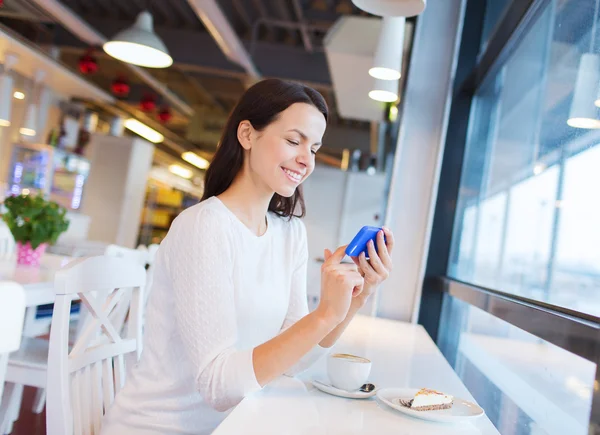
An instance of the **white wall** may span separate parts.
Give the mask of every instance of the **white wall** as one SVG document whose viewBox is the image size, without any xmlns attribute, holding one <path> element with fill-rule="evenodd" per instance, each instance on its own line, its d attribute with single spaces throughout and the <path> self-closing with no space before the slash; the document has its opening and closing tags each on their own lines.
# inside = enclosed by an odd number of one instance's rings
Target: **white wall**
<svg viewBox="0 0 600 435">
<path fill-rule="evenodd" d="M 89 240 L 110 243 L 132 248 L 136 246 L 137 238 L 145 195 L 145 189 L 152 160 L 154 146 L 141 139 L 126 137 L 116 137 L 100 135 L 93 135 L 85 155 L 90 161 L 90 173 L 84 189 L 81 212 L 90 217 Z"/>
<path fill-rule="evenodd" d="M 427 8 L 417 21 L 411 59 L 403 101 L 402 117 L 400 121 L 400 132 L 394 162 L 386 220 L 386 224 L 394 231 L 396 244 L 393 254 L 394 270 L 380 293 L 377 310 L 378 316 L 407 321 L 415 321 L 418 312 L 425 266 L 445 138 L 455 67 L 455 54 L 457 50 L 464 9 L 464 0 L 432 0 L 427 3 Z"/>
<path fill-rule="evenodd" d="M 319 165 L 303 185 L 307 211 L 304 221 L 307 229 L 309 255 L 308 276 L 308 292 L 311 309 L 317 305 L 320 292 L 320 268 L 322 263 L 318 260 L 323 258 L 325 247 L 333 251 L 339 246 L 349 243 L 359 229 L 365 225 L 382 225 L 375 218 L 381 211 L 384 199 L 384 191 L 385 177 L 382 173 L 370 176 L 365 173 L 346 172 L 333 168 Z M 370 312 L 371 306 L 365 307 L 364 312 Z"/>
</svg>

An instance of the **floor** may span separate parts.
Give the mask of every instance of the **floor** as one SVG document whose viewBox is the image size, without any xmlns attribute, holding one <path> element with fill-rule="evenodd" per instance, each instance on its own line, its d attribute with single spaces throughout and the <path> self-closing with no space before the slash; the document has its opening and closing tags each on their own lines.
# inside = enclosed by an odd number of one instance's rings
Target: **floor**
<svg viewBox="0 0 600 435">
<path fill-rule="evenodd" d="M 46 417 L 45 410 L 40 414 L 35 414 L 31 411 L 35 395 L 35 388 L 29 387 L 25 387 L 24 390 L 23 401 L 19 418 L 15 423 L 11 435 L 46 435 L 45 422 Z"/>
</svg>

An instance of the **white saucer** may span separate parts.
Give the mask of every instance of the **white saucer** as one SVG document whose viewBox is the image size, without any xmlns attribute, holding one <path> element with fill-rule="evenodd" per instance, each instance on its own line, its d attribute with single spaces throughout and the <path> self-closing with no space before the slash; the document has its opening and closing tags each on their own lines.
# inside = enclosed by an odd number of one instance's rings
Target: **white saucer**
<svg viewBox="0 0 600 435">
<path fill-rule="evenodd" d="M 337 396 L 346 398 L 359 399 L 364 399 L 372 397 L 377 393 L 377 389 L 370 392 L 352 391 L 348 391 L 337 388 L 329 384 L 322 381 L 317 380 L 313 380 L 312 383 L 313 386 L 323 392 Z"/>
<path fill-rule="evenodd" d="M 450 409 L 431 411 L 416 411 L 400 404 L 399 400 L 411 400 L 419 389 L 386 388 L 377 391 L 377 398 L 390 407 L 403 413 L 413 417 L 431 421 L 440 422 L 454 423 L 481 417 L 485 414 L 484 410 L 474 403 L 458 398 L 454 397 L 453 405 Z"/>
</svg>

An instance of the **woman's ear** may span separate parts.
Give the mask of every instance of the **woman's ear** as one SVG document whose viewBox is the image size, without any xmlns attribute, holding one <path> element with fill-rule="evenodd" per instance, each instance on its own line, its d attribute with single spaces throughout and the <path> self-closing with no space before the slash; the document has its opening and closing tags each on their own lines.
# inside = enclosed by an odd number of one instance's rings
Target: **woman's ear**
<svg viewBox="0 0 600 435">
<path fill-rule="evenodd" d="M 251 138 L 254 130 L 251 123 L 246 120 L 239 122 L 237 132 L 237 136 L 238 140 L 242 147 L 246 150 L 250 150 L 251 146 Z"/>
</svg>

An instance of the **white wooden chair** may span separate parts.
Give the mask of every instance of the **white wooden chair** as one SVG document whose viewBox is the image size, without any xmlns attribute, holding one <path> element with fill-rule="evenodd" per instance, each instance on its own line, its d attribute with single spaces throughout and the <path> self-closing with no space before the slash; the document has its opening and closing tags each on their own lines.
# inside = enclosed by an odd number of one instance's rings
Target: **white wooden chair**
<svg viewBox="0 0 600 435">
<path fill-rule="evenodd" d="M 11 387 L 11 393 L 8 397 L 10 410 L 6 414 L 4 421 L 0 419 L 0 427 L 4 426 L 10 428 L 17 419 L 21 405 L 24 386 L 37 388 L 36 395 L 33 402 L 32 411 L 37 414 L 42 412 L 46 403 L 46 382 L 47 378 L 49 343 L 46 339 L 25 337 L 20 349 L 11 355 L 8 366 L 6 380 L 15 385 Z M 122 260 L 129 263 L 133 263 L 143 268 L 148 266 L 148 252 L 123 247 L 116 245 L 108 245 L 105 251 L 105 256 Z M 82 304 L 78 318 L 71 334 L 71 338 L 79 338 L 89 323 L 95 323 L 88 310 L 87 305 Z M 120 326 L 116 329 L 120 332 L 124 328 L 128 328 L 126 322 L 128 311 L 126 304 L 121 304 L 110 313 L 112 324 Z M 101 299 L 108 297 L 108 290 L 97 296 Z M 143 304 L 144 308 L 147 299 L 144 295 Z M 130 292 L 126 292 L 125 298 L 129 298 Z"/>
<path fill-rule="evenodd" d="M 25 310 L 25 294 L 23 288 L 16 283 L 4 281 L 0 281 L 0 385 L 0 419 L 0 423 L 5 420 L 5 414 L 9 412 L 8 399 L 3 397 L 5 375 L 8 362 L 8 357 L 9 353 L 16 351 L 20 346 Z M 10 385 L 6 392 L 9 397 L 12 395 L 12 391 L 8 391 L 14 387 Z M 0 433 L 4 433 L 5 429 L 0 425 Z"/>
<path fill-rule="evenodd" d="M 124 247 L 112 244 L 105 247 L 104 255 L 109 257 L 126 259 L 147 268 L 149 254 L 148 250 L 144 251 Z M 93 322 L 86 306 L 82 303 L 72 338 L 78 338 L 88 323 Z M 43 411 L 46 401 L 46 396 L 45 385 L 40 385 L 41 381 L 33 385 L 26 383 L 25 385 L 37 387 L 38 389 L 33 404 L 32 411 L 37 414 Z M 38 355 L 38 362 L 40 357 L 48 355 L 48 341 L 43 339 L 27 339 L 27 347 L 32 350 L 33 355 Z M 127 315 L 127 308 L 126 304 L 122 304 L 111 313 L 111 321 L 121 329 L 125 326 Z M 43 365 L 38 363 L 34 370 L 37 372 L 45 372 L 47 368 L 44 357 Z M 104 292 L 99 298 L 106 298 L 109 292 Z M 144 302 L 144 307 L 146 302 L 146 296 Z"/>
<path fill-rule="evenodd" d="M 4 221 L 0 219 L 0 259 L 5 258 L 11 257 L 14 253 L 16 245 L 14 238 L 8 227 Z"/>
<path fill-rule="evenodd" d="M 55 281 L 56 297 L 52 322 L 48 360 L 47 407 L 47 435 L 62 435 L 99 434 L 102 416 L 111 405 L 117 392 L 124 386 L 127 365 L 136 363 L 141 353 L 142 330 L 141 325 L 146 277 L 144 267 L 132 260 L 103 256 L 78 260 L 57 273 Z M 70 349 L 69 342 L 69 323 L 71 302 L 76 294 L 88 310 L 93 321 L 87 324 Z M 126 338 L 119 332 L 120 326 L 111 322 L 111 313 L 124 305 L 128 308 L 128 325 Z M 109 291 L 108 298 L 98 297 Z"/>
<path fill-rule="evenodd" d="M 25 294 L 23 288 L 14 282 L 0 281 L 0 385 L 0 399 L 2 396 L 5 376 L 8 359 L 8 354 L 18 349 L 20 345 L 25 311 Z"/>
</svg>

